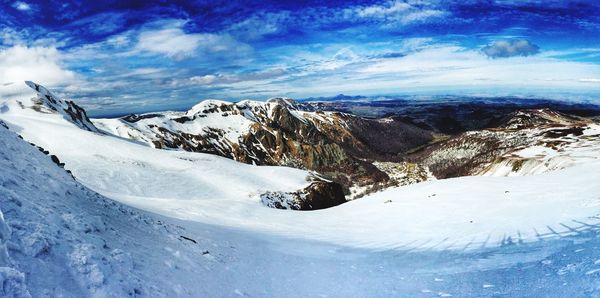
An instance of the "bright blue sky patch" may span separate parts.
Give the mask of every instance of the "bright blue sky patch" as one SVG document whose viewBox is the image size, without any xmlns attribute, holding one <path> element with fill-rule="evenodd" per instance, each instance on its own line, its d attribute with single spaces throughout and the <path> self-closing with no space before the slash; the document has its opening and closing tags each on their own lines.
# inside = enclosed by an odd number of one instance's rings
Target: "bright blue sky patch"
<svg viewBox="0 0 600 298">
<path fill-rule="evenodd" d="M 459 94 L 516 95 L 577 94 L 597 99 L 600 93 L 600 1 L 508 1 L 430 1 L 173 1 L 152 3 L 148 1 L 2 1 L 0 12 L 0 84 L 7 87 L 12 82 L 32 80 L 56 89 L 65 96 L 80 99 L 89 109 L 118 110 L 186 107 L 204 98 L 241 99 L 245 98 L 262 99 L 275 96 L 304 97 L 333 95 L 341 93 L 354 95 L 411 94 Z M 5 97 L 13 94 L 8 91 L 0 91 Z"/>
</svg>

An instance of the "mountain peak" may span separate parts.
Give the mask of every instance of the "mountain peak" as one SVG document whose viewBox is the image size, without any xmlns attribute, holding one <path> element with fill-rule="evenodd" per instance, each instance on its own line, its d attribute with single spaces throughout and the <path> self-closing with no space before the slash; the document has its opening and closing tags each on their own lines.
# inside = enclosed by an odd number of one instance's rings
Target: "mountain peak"
<svg viewBox="0 0 600 298">
<path fill-rule="evenodd" d="M 201 101 L 195 105 L 187 112 L 187 116 L 192 116 L 201 112 L 206 113 L 210 111 L 213 111 L 217 109 L 222 106 L 228 106 L 232 105 L 232 102 L 222 100 L 214 99 L 206 99 Z"/>
<path fill-rule="evenodd" d="M 294 100 L 290 98 L 285 98 L 278 97 L 274 98 L 271 98 L 267 100 L 267 103 L 273 103 L 271 104 L 281 105 L 294 110 L 299 110 L 298 104 L 299 103 Z"/>
<path fill-rule="evenodd" d="M 51 112 L 61 114 L 66 119 L 81 128 L 95 132 L 99 131 L 89 119 L 84 109 L 75 104 L 73 101 L 66 101 L 59 98 L 43 86 L 31 81 L 25 81 L 25 84 L 37 92 L 37 98 L 34 99 L 34 108 L 39 110 L 43 107 Z"/>
</svg>

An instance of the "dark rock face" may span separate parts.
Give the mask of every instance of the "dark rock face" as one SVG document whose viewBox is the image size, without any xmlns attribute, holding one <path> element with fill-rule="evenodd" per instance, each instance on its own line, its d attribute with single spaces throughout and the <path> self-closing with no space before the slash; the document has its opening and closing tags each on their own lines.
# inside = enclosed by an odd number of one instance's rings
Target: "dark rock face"
<svg viewBox="0 0 600 298">
<path fill-rule="evenodd" d="M 354 138 L 364 144 L 364 148 L 351 143 L 345 143 L 343 138 L 340 140 L 347 150 L 357 157 L 371 159 L 396 161 L 399 156 L 408 151 L 427 144 L 432 140 L 432 136 L 431 132 L 402 121 L 400 117 L 391 117 L 379 119 L 368 119 L 342 113 L 341 117 L 345 117 L 348 128 Z"/>
<path fill-rule="evenodd" d="M 306 192 L 306 196 L 301 206 L 300 210 L 310 210 L 323 209 L 339 205 L 346 202 L 344 192 L 340 184 L 330 182 L 318 181 L 314 182 L 304 190 Z"/>
<path fill-rule="evenodd" d="M 131 114 L 122 118 L 120 118 L 129 123 L 134 123 L 144 119 L 148 119 L 156 117 L 162 117 L 162 115 L 158 114 L 143 114 L 141 115 Z"/>
<path fill-rule="evenodd" d="M 389 161 L 397 161 L 405 152 L 426 144 L 432 140 L 432 133 L 402 121 L 398 118 L 368 119 L 342 113 L 308 113 L 298 109 L 298 104 L 292 100 L 277 98 L 263 103 L 232 103 L 211 101 L 199 105 L 185 115 L 169 115 L 157 116 L 153 114 L 126 117 L 122 120 L 136 125 L 151 141 L 154 147 L 179 149 L 189 151 L 215 154 L 249 164 L 288 166 L 316 171 L 341 184 L 346 189 L 353 185 L 371 185 L 388 181 L 389 177 L 370 162 L 374 160 Z M 233 140 L 225 137 L 228 132 L 214 127 L 206 126 L 200 130 L 190 131 L 180 131 L 168 128 L 172 122 L 190 124 L 210 117 L 224 123 L 235 122 L 240 116 L 252 121 L 250 128 L 240 134 L 239 138 Z M 161 125 L 157 126 L 156 122 L 146 124 L 144 120 L 160 117 Z"/>
<path fill-rule="evenodd" d="M 266 206 L 279 209 L 302 210 L 315 210 L 329 208 L 342 204 L 346 202 L 345 195 L 342 187 L 337 183 L 326 181 L 314 181 L 307 187 L 301 190 L 294 192 L 268 192 L 261 195 L 261 200 Z"/>
</svg>

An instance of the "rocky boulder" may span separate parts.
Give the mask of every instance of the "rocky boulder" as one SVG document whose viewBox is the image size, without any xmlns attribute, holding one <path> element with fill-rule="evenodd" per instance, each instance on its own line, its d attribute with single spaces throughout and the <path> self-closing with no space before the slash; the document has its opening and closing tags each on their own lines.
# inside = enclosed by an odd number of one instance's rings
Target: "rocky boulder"
<svg viewBox="0 0 600 298">
<path fill-rule="evenodd" d="M 267 192 L 261 195 L 261 200 L 264 205 L 271 208 L 297 210 L 315 210 L 329 208 L 342 204 L 346 202 L 345 195 L 342 186 L 338 183 L 326 181 L 314 181 L 307 187 L 301 190 L 294 192 Z"/>
</svg>

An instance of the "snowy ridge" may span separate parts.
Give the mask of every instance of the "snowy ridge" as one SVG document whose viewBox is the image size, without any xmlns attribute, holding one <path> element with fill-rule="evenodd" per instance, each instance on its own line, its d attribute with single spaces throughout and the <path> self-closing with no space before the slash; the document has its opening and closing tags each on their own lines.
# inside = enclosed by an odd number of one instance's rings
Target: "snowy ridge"
<svg viewBox="0 0 600 298">
<path fill-rule="evenodd" d="M 591 149 L 598 146 L 600 142 L 598 134 L 594 132 L 599 124 L 592 119 L 567 115 L 546 109 L 538 110 L 523 110 L 513 113 L 498 127 L 462 133 L 433 144 L 412 155 L 408 160 L 426 167 L 438 178 L 444 178 L 479 175 L 488 176 L 517 176 L 537 174 L 560 169 L 598 159 L 598 154 Z"/>
<path fill-rule="evenodd" d="M 94 190 L 115 200 L 169 217 L 201 223 L 210 223 L 242 230 L 309 240 L 316 240 L 353 247 L 376 249 L 418 248 L 423 249 L 459 249 L 498 245 L 514 241 L 526 243 L 548 237 L 573 233 L 568 227 L 573 220 L 589 224 L 595 223 L 600 210 L 599 160 L 595 159 L 565 169 L 523 177 L 467 177 L 424 182 L 404 187 L 393 188 L 332 208 L 308 212 L 291 212 L 266 208 L 261 202 L 260 194 L 269 191 L 293 192 L 306 186 L 309 172 L 281 167 L 259 167 L 242 164 L 213 155 L 179 151 L 157 150 L 108 135 L 99 135 L 65 124 L 65 120 L 52 114 L 42 114 L 30 109 L 22 109 L 16 103 L 3 110 L 0 117 L 30 141 L 58 155 L 78 180 Z M 586 229 L 585 225 L 577 224 L 576 229 Z M 70 144 L 60 141 L 69 138 Z M 533 214 L 529 210 L 541 210 Z"/>
<path fill-rule="evenodd" d="M 509 118 L 503 126 L 505 129 L 518 129 L 540 127 L 548 125 L 553 126 L 560 126 L 571 125 L 586 122 L 579 118 L 547 109 L 528 109 L 526 110 L 522 110 L 512 113 Z"/>
<path fill-rule="evenodd" d="M 155 147 L 163 147 L 156 142 L 155 135 L 165 135 L 165 139 L 172 138 L 174 144 L 182 144 L 186 141 L 178 141 L 180 134 L 197 136 L 197 140 L 191 140 L 189 146 L 212 147 L 214 146 L 219 154 L 236 159 L 235 155 L 230 154 L 239 143 L 241 137 L 251 132 L 253 124 L 273 116 L 272 110 L 283 102 L 274 100 L 269 102 L 243 101 L 238 103 L 234 103 L 221 100 L 205 100 L 193 106 L 188 112 L 173 112 L 157 114 L 157 113 L 142 115 L 135 121 L 128 121 L 128 118 L 120 119 L 93 119 L 94 123 L 104 130 L 123 137 L 141 141 Z M 296 116 L 301 117 L 297 112 Z"/>
<path fill-rule="evenodd" d="M 366 160 L 377 159 L 387 161 L 398 160 L 398 152 L 403 152 L 426 143 L 431 139 L 430 133 L 408 124 L 390 118 L 384 121 L 362 118 L 342 113 L 302 111 L 299 104 L 290 99 L 273 98 L 263 102 L 251 101 L 247 100 L 236 103 L 217 100 L 206 100 L 199 103 L 187 112 L 169 112 L 132 115 L 118 119 L 93 119 L 94 123 L 105 132 L 144 143 L 152 147 L 162 149 L 173 149 L 214 154 L 249 164 L 287 166 L 319 172 L 347 189 L 355 186 L 362 187 L 366 190 L 386 184 L 391 185 L 389 176 Z M 347 192 L 348 198 L 355 197 L 351 192 Z"/>
<path fill-rule="evenodd" d="M 38 109 L 46 108 L 61 114 L 65 118 L 79 127 L 94 132 L 98 132 L 97 128 L 93 125 L 84 110 L 71 101 L 65 101 L 57 97 L 44 87 L 35 83 L 30 81 L 25 81 L 26 85 L 37 92 L 37 97 L 35 101 Z"/>
</svg>

